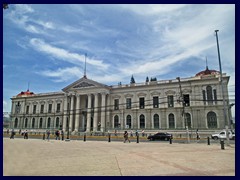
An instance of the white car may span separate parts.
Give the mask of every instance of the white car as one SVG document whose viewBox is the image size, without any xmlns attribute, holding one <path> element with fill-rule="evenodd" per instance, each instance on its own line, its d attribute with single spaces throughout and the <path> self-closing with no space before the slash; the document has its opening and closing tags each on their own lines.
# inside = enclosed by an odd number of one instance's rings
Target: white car
<svg viewBox="0 0 240 180">
<path fill-rule="evenodd" d="M 226 139 L 226 130 L 222 131 L 220 133 L 214 134 L 211 135 L 212 139 L 216 140 L 219 139 Z M 229 130 L 228 132 L 229 136 L 229 139 L 235 140 L 235 133 L 233 131 Z"/>
</svg>

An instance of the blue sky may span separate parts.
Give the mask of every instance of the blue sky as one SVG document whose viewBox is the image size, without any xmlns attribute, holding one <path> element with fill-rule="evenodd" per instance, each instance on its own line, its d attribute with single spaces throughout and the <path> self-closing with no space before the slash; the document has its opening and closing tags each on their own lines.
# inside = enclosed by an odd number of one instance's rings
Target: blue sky
<svg viewBox="0 0 240 180">
<path fill-rule="evenodd" d="M 30 82 L 30 91 L 37 93 L 54 92 L 59 91 L 71 83 L 83 77 L 85 54 L 87 52 L 87 78 L 109 85 L 117 85 L 119 81 L 123 84 L 130 83 L 131 76 L 134 76 L 136 83 L 145 82 L 146 77 L 157 77 L 157 80 L 191 77 L 206 67 L 205 60 L 207 56 L 209 69 L 219 70 L 216 42 L 214 30 L 219 29 L 219 40 L 223 72 L 230 76 L 229 91 L 231 102 L 235 101 L 235 4 L 199 4 L 195 5 L 173 4 L 150 4 L 138 5 L 134 4 L 112 5 L 102 4 L 92 5 L 82 4 L 76 5 L 36 4 L 14 5 L 10 4 L 9 9 L 3 11 L 3 111 L 8 113 L 11 109 L 11 97 L 16 95 L 22 91 L 26 91 Z"/>
</svg>

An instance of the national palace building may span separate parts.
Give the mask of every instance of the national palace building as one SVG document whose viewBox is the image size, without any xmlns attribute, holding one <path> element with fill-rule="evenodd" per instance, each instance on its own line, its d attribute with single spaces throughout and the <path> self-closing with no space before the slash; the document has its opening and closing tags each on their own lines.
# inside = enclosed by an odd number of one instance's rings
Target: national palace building
<svg viewBox="0 0 240 180">
<path fill-rule="evenodd" d="M 207 66 L 206 69 L 198 73 L 193 77 L 169 80 L 164 80 L 158 81 L 154 78 L 149 81 L 148 77 L 144 83 L 135 83 L 133 77 L 131 83 L 126 85 L 119 84 L 115 86 L 108 86 L 89 79 L 85 75 L 80 79 L 65 87 L 59 92 L 43 93 L 35 94 L 28 90 L 12 97 L 12 108 L 11 112 L 12 128 L 21 129 L 53 130 L 58 129 L 68 130 L 71 132 L 95 132 L 99 131 L 103 132 L 116 129 L 120 130 L 133 129 L 157 130 L 161 129 L 166 130 L 186 129 L 186 125 L 190 129 L 217 129 L 224 128 L 226 124 L 224 119 L 222 87 L 220 81 L 220 72 L 213 70 L 209 70 Z M 222 74 L 224 94 L 227 106 L 229 102 L 228 89 L 227 87 L 230 77 L 224 73 Z M 230 116 L 229 111 L 227 111 L 227 116 Z"/>
</svg>

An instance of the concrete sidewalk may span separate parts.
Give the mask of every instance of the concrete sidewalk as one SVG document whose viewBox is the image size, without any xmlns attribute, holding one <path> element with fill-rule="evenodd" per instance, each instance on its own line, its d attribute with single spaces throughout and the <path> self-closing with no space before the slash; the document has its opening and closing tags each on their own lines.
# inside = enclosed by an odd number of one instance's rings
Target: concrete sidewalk
<svg viewBox="0 0 240 180">
<path fill-rule="evenodd" d="M 138 143 L 134 142 L 129 143 L 100 141 L 70 141 L 70 142 L 51 140 L 49 142 L 38 139 L 15 139 L 3 138 L 3 148 L 4 152 L 3 161 L 3 175 L 6 176 L 235 176 L 235 145 L 225 146 L 225 150 L 221 150 L 219 143 L 210 145 L 194 143 L 188 144 L 169 144 L 169 142 L 142 142 Z"/>
</svg>

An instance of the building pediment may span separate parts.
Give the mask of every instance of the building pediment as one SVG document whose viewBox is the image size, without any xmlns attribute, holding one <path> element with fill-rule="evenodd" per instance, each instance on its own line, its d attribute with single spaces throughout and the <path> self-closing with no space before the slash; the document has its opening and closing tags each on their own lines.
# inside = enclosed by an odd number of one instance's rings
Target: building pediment
<svg viewBox="0 0 240 180">
<path fill-rule="evenodd" d="M 105 89 L 109 90 L 111 88 L 109 87 L 108 86 L 97 82 L 86 78 L 87 77 L 84 77 L 74 82 L 66 87 L 62 89 L 65 92 L 69 92 L 74 91 L 74 92 L 76 91 L 90 89 Z"/>
</svg>

